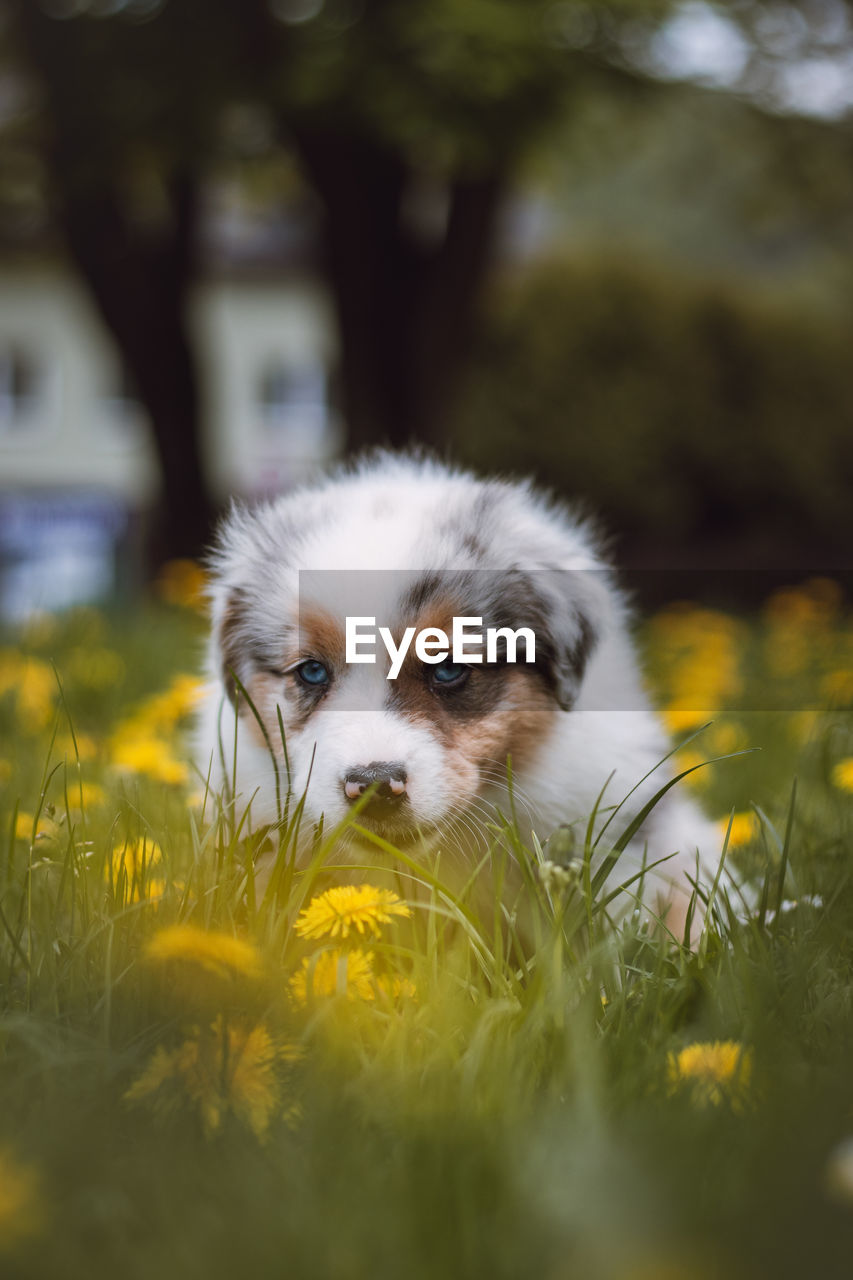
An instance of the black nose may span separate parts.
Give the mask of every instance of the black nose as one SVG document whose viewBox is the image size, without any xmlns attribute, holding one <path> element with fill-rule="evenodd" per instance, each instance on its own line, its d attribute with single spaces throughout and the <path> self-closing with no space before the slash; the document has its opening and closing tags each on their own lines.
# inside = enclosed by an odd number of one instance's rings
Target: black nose
<svg viewBox="0 0 853 1280">
<path fill-rule="evenodd" d="M 366 766 L 349 770 L 344 777 L 343 785 L 346 798 L 351 803 L 357 801 L 370 786 L 374 789 L 366 807 L 370 813 L 379 815 L 396 811 L 407 798 L 407 773 L 402 764 L 395 762 L 372 762 Z"/>
</svg>

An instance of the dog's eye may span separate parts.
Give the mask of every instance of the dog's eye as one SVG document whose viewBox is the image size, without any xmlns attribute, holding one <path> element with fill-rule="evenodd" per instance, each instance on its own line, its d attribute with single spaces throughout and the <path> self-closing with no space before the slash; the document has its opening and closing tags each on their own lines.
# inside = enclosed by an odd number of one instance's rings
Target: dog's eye
<svg viewBox="0 0 853 1280">
<path fill-rule="evenodd" d="M 308 659 L 295 668 L 295 673 L 302 682 L 309 687 L 316 688 L 326 685 L 330 682 L 330 673 L 324 664 L 318 660 Z"/>
<path fill-rule="evenodd" d="M 432 668 L 432 677 L 434 682 L 445 687 L 459 685 L 463 683 L 470 674 L 470 667 L 466 665 L 452 662 L 449 658 Z"/>
</svg>

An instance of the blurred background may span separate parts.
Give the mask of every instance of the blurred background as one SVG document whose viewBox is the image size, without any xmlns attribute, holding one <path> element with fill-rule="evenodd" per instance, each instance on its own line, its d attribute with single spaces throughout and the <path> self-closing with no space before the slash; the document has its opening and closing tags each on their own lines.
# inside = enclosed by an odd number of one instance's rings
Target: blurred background
<svg viewBox="0 0 853 1280">
<path fill-rule="evenodd" d="M 482 469 L 529 473 L 600 515 L 618 556 L 659 596 L 663 580 L 696 597 L 698 577 L 753 584 L 753 571 L 784 580 L 848 567 L 853 527 L 853 5 L 843 0 L 221 0 L 0 0 L 0 616 L 15 622 L 39 610 L 130 595 L 165 561 L 197 557 L 230 494 L 250 499 L 285 491 L 333 459 L 370 444 L 421 444 Z"/>
</svg>

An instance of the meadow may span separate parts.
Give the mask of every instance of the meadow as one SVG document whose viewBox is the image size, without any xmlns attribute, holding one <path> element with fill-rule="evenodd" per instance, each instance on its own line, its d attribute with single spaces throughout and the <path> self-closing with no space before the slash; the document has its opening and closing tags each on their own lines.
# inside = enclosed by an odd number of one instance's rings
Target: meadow
<svg viewBox="0 0 853 1280">
<path fill-rule="evenodd" d="M 427 860 L 382 847 L 345 874 L 329 863 L 340 832 L 317 831 L 311 862 L 298 867 L 291 855 L 303 817 L 298 797 L 284 797 L 281 829 L 254 832 L 195 775 L 186 757 L 205 627 L 192 566 L 173 565 L 148 603 L 115 616 L 89 609 L 35 621 L 0 644 L 0 1276 L 30 1278 L 301 1276 L 342 1280 L 453 1277 L 643 1280 L 849 1275 L 853 1253 L 853 619 L 836 585 L 818 578 L 775 593 L 750 617 L 675 602 L 642 626 L 648 672 L 672 731 L 677 769 L 720 824 L 720 849 L 751 888 L 747 901 L 713 883 L 697 890 L 709 906 L 701 940 L 693 950 L 632 907 L 635 883 L 611 899 L 597 868 L 627 833 L 618 809 L 597 847 L 586 829 L 525 849 L 508 814 L 495 820 L 488 854 L 463 887 L 445 878 L 441 849 Z M 521 903 L 501 893 L 509 858 L 522 865 Z M 255 881 L 254 858 L 265 848 L 275 863 L 269 883 Z"/>
</svg>

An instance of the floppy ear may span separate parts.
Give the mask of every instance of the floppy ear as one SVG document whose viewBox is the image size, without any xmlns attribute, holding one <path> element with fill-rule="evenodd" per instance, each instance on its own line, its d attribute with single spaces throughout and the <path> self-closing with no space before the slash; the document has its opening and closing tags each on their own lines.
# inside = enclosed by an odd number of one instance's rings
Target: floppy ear
<svg viewBox="0 0 853 1280">
<path fill-rule="evenodd" d="M 546 570 L 532 574 L 541 611 L 540 627 L 537 631 L 537 659 L 541 650 L 543 665 L 561 709 L 568 711 L 574 706 L 580 691 L 589 659 L 609 624 L 613 606 L 609 576 L 607 570 Z"/>
<path fill-rule="evenodd" d="M 262 599 L 271 589 L 265 573 L 269 564 L 276 562 L 275 548 L 265 530 L 263 509 L 254 512 L 234 502 L 220 525 L 213 548 L 207 559 L 210 583 L 209 592 L 212 623 L 210 656 L 212 669 L 218 672 L 231 703 L 235 703 L 237 695 L 234 674 L 245 684 L 254 663 L 263 661 L 262 646 L 253 624 L 257 611 L 255 596 L 259 593 Z"/>
<path fill-rule="evenodd" d="M 243 659 L 246 652 L 246 594 L 239 588 L 233 588 L 227 598 L 220 616 L 214 622 L 214 635 L 216 647 L 216 660 L 225 691 L 232 704 L 236 704 L 237 693 L 234 674 L 242 681 L 244 677 L 243 668 Z"/>
<path fill-rule="evenodd" d="M 462 582 L 470 580 L 476 590 L 460 591 L 460 599 L 477 600 L 476 587 L 481 586 L 478 609 L 493 625 L 515 629 L 524 626 L 533 629 L 536 639 L 536 664 L 561 708 L 568 711 L 576 702 L 590 656 L 610 622 L 615 600 L 607 569 L 544 569 L 530 570 L 514 569 L 494 575 L 489 570 L 459 574 Z M 489 585 L 482 589 L 483 580 Z"/>
</svg>

